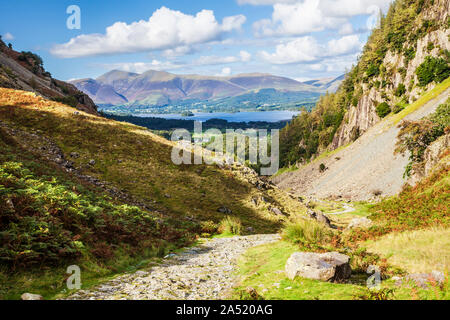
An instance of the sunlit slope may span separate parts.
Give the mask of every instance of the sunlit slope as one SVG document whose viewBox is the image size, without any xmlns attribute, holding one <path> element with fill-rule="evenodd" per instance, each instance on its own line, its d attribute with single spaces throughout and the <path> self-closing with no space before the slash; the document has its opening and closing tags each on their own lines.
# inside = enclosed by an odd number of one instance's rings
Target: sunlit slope
<svg viewBox="0 0 450 320">
<path fill-rule="evenodd" d="M 0 120 L 12 127 L 27 131 L 32 131 L 53 141 L 62 150 L 65 159 L 74 163 L 74 168 L 84 175 L 88 175 L 107 182 L 112 186 L 128 194 L 161 214 L 173 217 L 186 217 L 201 221 L 211 220 L 216 223 L 224 218 L 224 214 L 217 211 L 221 207 L 226 207 L 233 211 L 232 215 L 239 217 L 242 221 L 245 228 L 252 227 L 257 232 L 274 232 L 284 218 L 274 214 L 269 210 L 269 206 L 275 206 L 289 214 L 297 213 L 303 210 L 300 204 L 277 190 L 259 190 L 244 178 L 241 170 L 223 170 L 213 166 L 200 165 L 192 166 L 175 166 L 171 160 L 172 143 L 151 133 L 146 129 L 125 123 L 121 123 L 80 112 L 68 106 L 43 99 L 25 92 L 6 89 L 0 89 Z M 267 202 L 259 201 L 257 205 L 252 203 L 252 197 L 266 197 Z M 33 146 L 31 142 L 23 141 L 23 145 L 34 150 L 39 150 L 39 146 Z M 71 157 L 71 153 L 76 153 L 80 157 Z"/>
</svg>

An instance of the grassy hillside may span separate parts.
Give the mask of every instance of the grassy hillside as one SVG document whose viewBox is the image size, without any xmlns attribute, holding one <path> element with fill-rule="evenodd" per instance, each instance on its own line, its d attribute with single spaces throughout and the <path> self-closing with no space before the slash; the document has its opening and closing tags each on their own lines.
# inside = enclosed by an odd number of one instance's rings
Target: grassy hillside
<svg viewBox="0 0 450 320">
<path fill-rule="evenodd" d="M 277 231 L 285 219 L 269 211 L 269 206 L 275 206 L 292 215 L 305 211 L 302 205 L 277 189 L 258 189 L 242 168 L 223 170 L 213 166 L 176 166 L 171 161 L 172 143 L 151 133 L 147 129 L 125 123 L 117 122 L 77 111 L 69 106 L 41 98 L 26 92 L 0 88 L 0 144 L 0 205 L 3 213 L 0 226 L 0 248 L 6 267 L 1 276 L 8 284 L 0 296 L 16 298 L 22 289 L 44 279 L 54 286 L 49 295 L 58 291 L 65 276 L 64 272 L 45 278 L 56 268 L 78 263 L 86 268 L 88 278 L 94 279 L 100 275 L 106 275 L 134 264 L 141 258 L 163 254 L 171 248 L 189 244 L 202 234 L 207 236 L 216 233 L 220 223 L 226 216 L 217 210 L 223 206 L 232 210 L 231 216 L 240 219 L 243 233 L 253 232 L 264 233 Z M 23 274 L 29 275 L 25 284 L 18 280 Z M 95 187 L 91 181 L 97 181 Z M 255 205 L 253 198 L 258 199 Z M 263 196 L 266 202 L 260 200 Z"/>
<path fill-rule="evenodd" d="M 250 249 L 239 261 L 239 269 L 240 281 L 235 288 L 233 297 L 246 299 L 249 287 L 255 289 L 260 299 L 313 300 L 348 300 L 352 299 L 375 300 L 389 300 L 393 299 L 406 300 L 448 300 L 450 293 L 448 278 L 449 263 L 448 238 L 450 224 L 449 171 L 447 166 L 413 188 L 407 187 L 400 195 L 387 199 L 375 205 L 360 203 L 354 205 L 357 211 L 340 216 L 332 216 L 333 224 L 339 226 L 340 230 L 331 231 L 323 226 L 309 222 L 294 219 L 284 227 L 283 241 Z M 335 251 L 351 256 L 352 276 L 348 283 L 326 283 L 319 281 L 298 278 L 291 280 L 286 277 L 284 270 L 287 260 L 293 252 L 308 251 L 318 252 Z M 390 278 L 395 275 L 402 276 L 408 273 L 432 272 L 434 270 L 444 271 L 447 278 L 442 285 L 433 284 L 430 289 L 424 289 L 415 285 L 398 287 Z M 366 286 L 367 275 L 366 271 L 369 265 L 376 265 L 381 269 L 383 278 L 381 290 L 368 290 Z M 368 229 L 353 229 L 347 232 L 345 228 L 352 219 L 367 215 L 375 224 Z"/>
</svg>

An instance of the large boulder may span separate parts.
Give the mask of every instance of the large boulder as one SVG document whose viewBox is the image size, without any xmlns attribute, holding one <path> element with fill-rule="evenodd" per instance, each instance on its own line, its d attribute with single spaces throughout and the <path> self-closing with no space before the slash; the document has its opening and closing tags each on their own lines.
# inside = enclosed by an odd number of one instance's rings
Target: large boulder
<svg viewBox="0 0 450 320">
<path fill-rule="evenodd" d="M 321 254 L 308 252 L 294 252 L 286 263 L 285 270 L 287 277 L 292 280 L 298 277 L 323 281 L 339 282 L 348 279 L 351 274 L 351 268 L 349 264 L 350 257 L 336 252 L 330 252 Z"/>
</svg>

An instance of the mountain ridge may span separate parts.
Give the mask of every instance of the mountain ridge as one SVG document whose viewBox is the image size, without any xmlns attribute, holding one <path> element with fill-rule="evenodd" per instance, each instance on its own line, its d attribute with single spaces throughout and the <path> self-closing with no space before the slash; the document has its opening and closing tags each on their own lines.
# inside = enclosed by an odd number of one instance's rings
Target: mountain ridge
<svg viewBox="0 0 450 320">
<path fill-rule="evenodd" d="M 324 93 L 328 90 L 335 90 L 344 76 L 334 78 L 329 82 L 325 82 L 318 85 L 312 85 L 288 78 L 265 73 L 246 73 L 229 76 L 206 76 L 194 74 L 178 75 L 163 71 L 149 70 L 141 74 L 117 70 L 112 70 L 94 79 L 90 78 L 70 81 L 77 88 L 90 96 L 98 105 L 110 105 L 114 106 L 127 104 L 140 105 L 160 105 L 189 100 L 212 100 L 216 99 L 234 97 L 254 91 L 265 89 L 274 89 L 280 92 L 301 92 Z"/>
</svg>

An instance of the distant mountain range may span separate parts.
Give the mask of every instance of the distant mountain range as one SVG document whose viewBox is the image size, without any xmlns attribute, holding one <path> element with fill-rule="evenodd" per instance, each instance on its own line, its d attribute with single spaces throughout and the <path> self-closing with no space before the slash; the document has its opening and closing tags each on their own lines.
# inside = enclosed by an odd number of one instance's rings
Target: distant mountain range
<svg viewBox="0 0 450 320">
<path fill-rule="evenodd" d="M 335 92 L 343 77 L 302 82 L 287 78 L 268 74 L 257 73 L 249 74 L 242 74 L 226 77 L 191 75 L 178 75 L 166 72 L 150 70 L 142 74 L 114 70 L 94 79 L 84 79 L 71 81 L 77 88 L 91 97 L 98 106 L 127 106 L 131 108 L 151 106 L 162 106 L 189 101 L 207 101 L 225 99 L 252 94 L 256 94 L 260 91 L 265 91 L 266 95 L 268 89 L 284 97 L 291 93 L 296 94 L 300 93 L 311 94 L 317 97 L 327 91 Z"/>
</svg>

